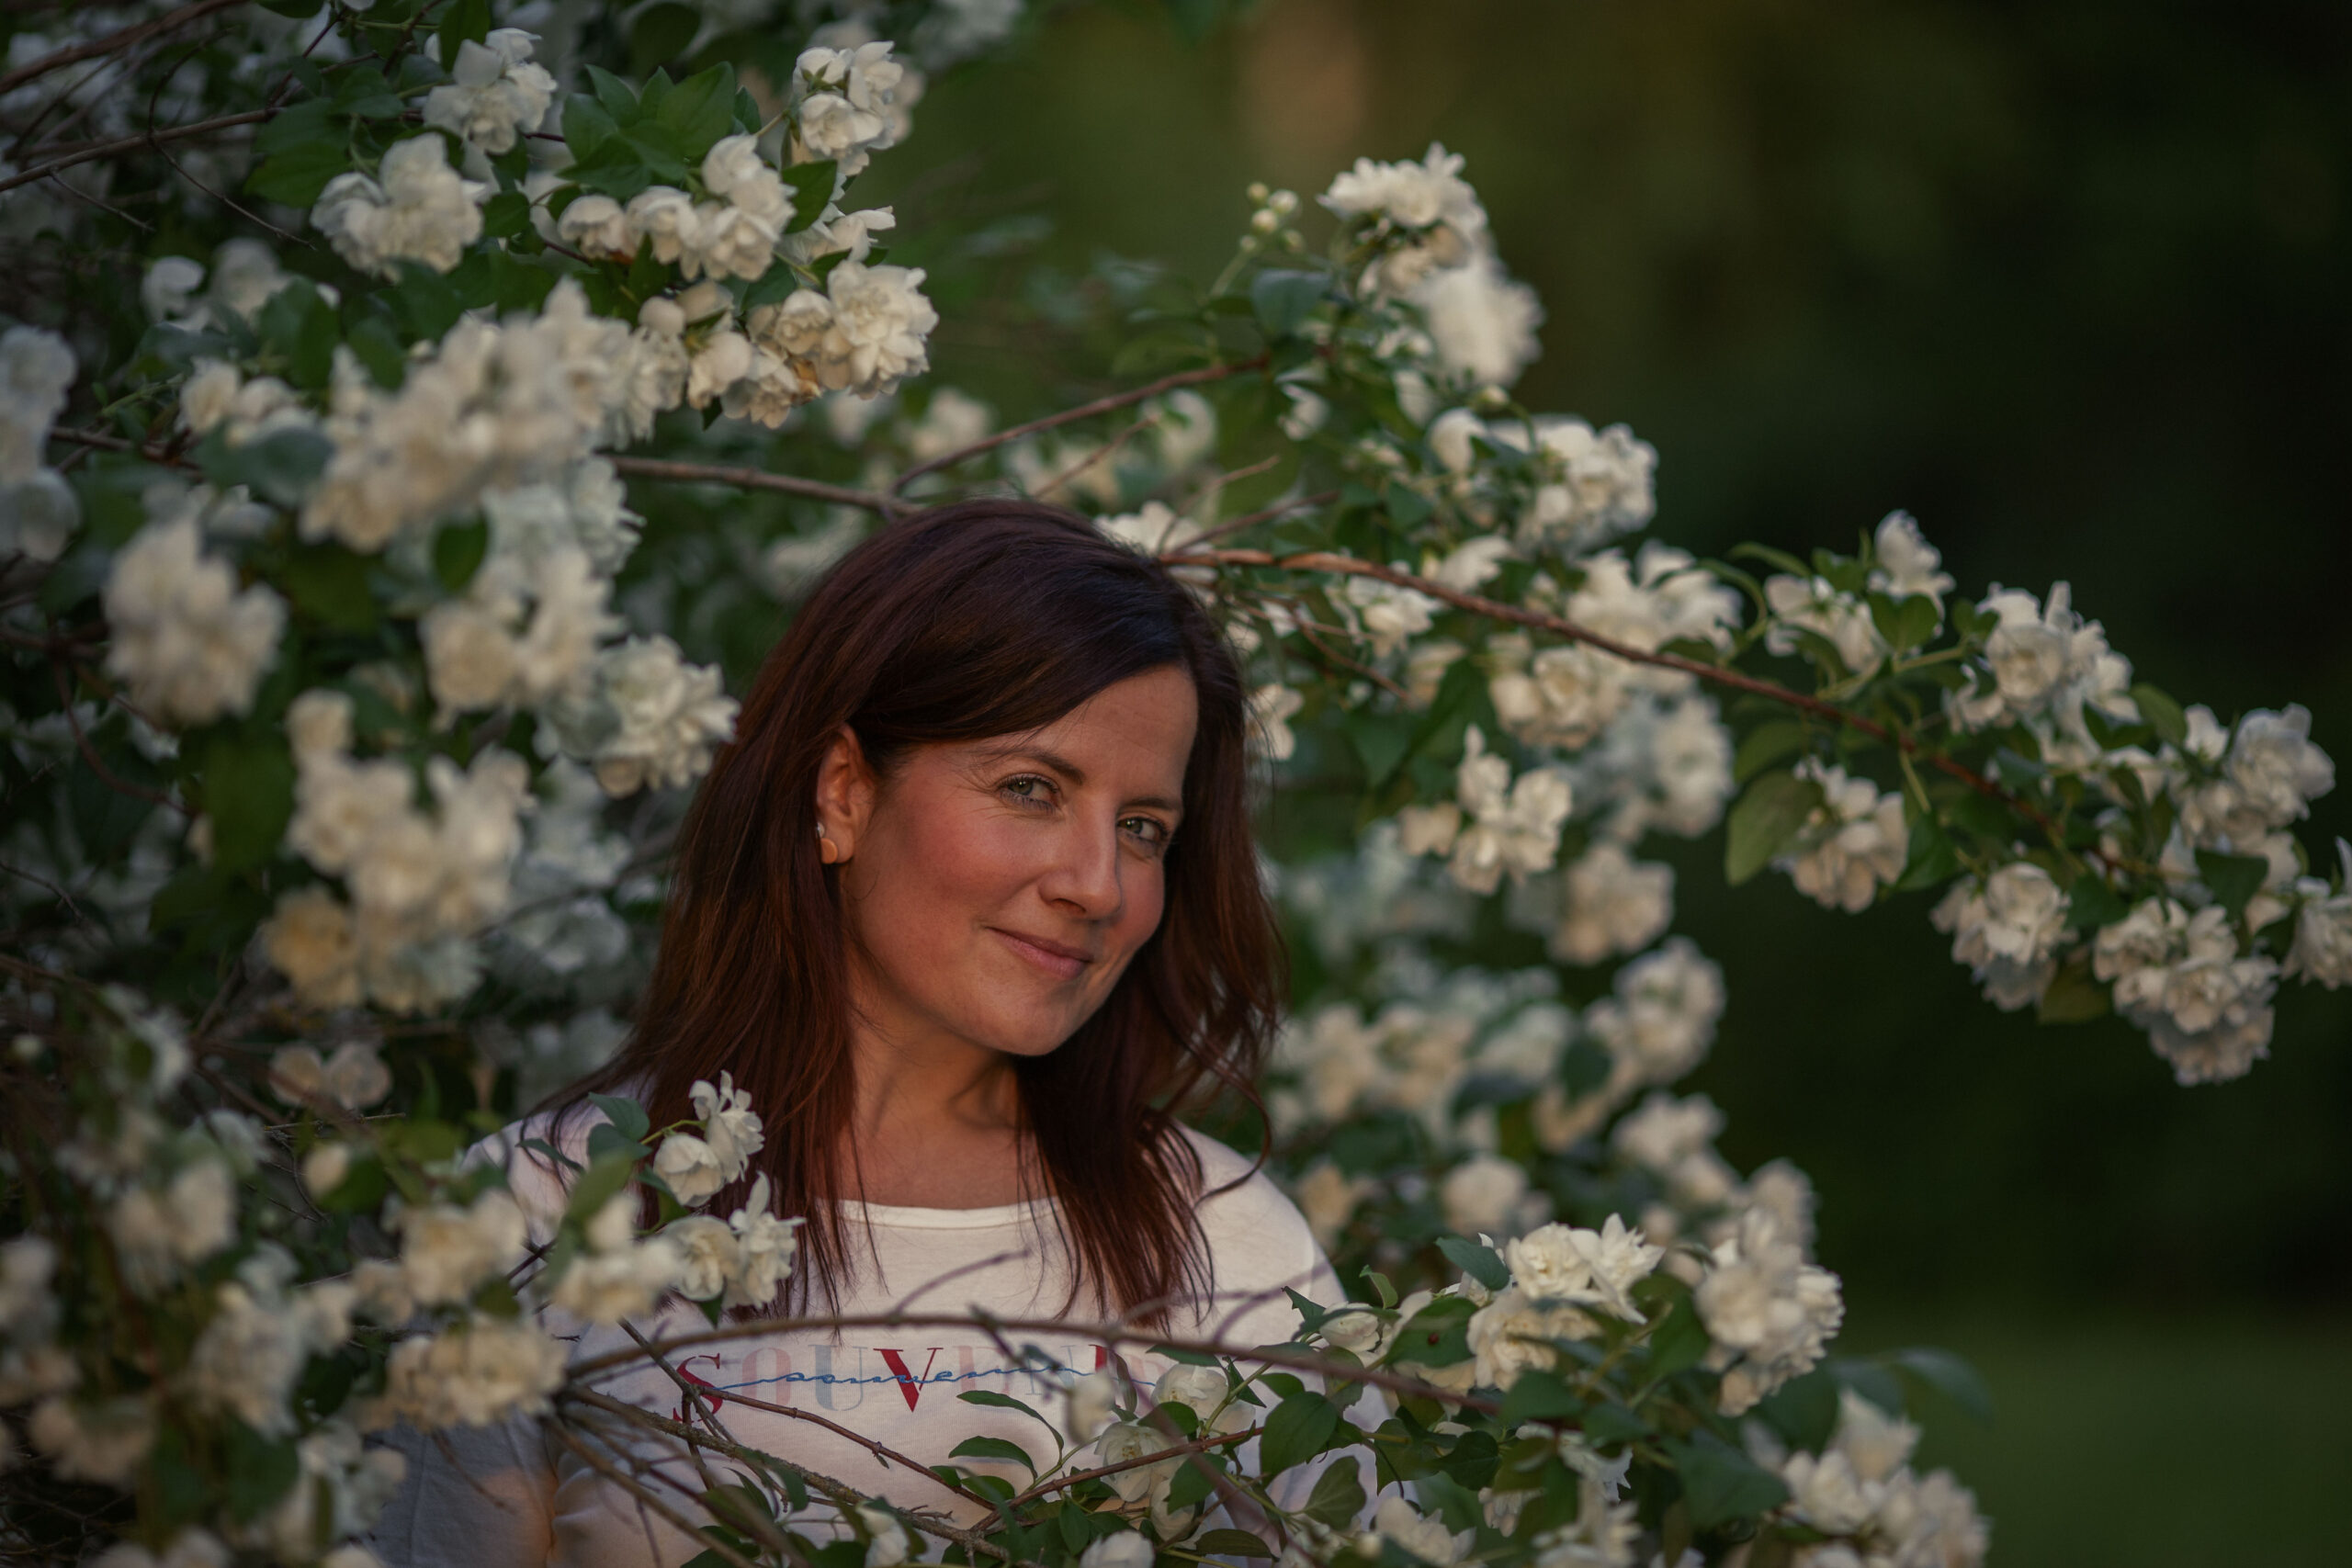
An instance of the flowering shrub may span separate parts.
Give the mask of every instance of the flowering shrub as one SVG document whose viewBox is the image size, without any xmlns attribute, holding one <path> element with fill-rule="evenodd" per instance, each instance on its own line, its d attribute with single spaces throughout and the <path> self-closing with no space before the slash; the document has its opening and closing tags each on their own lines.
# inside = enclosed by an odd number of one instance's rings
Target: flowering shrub
<svg viewBox="0 0 2352 1568">
<path fill-rule="evenodd" d="M 1918 889 L 1992 1004 L 2064 1021 L 2121 1012 L 2185 1084 L 2237 1077 L 2267 1052 L 2278 984 L 2352 980 L 2352 850 L 2316 857 L 2294 829 L 2335 776 L 2300 707 L 2222 718 L 2134 680 L 2066 585 L 1964 597 L 1914 519 L 1890 515 L 1852 552 L 1702 561 L 1652 536 L 1654 451 L 1632 434 L 1515 402 L 1541 308 L 1504 266 L 1458 154 L 1356 164 L 1315 201 L 1257 188 L 1230 266 L 1204 290 L 1126 263 L 1035 288 L 1046 325 L 1112 366 L 1066 407 L 1000 412 L 928 378 L 932 274 L 969 277 L 1004 233 L 900 234 L 891 209 L 849 206 L 854 178 L 911 133 L 925 79 L 1028 26 L 1017 0 L 496 8 L 483 0 L 17 8 L 10 15 L 0 227 L 28 280 L 0 338 L 0 641 L 6 641 L 6 1224 L 0 1249 L 0 1540 L 30 1555 L 111 1540 L 108 1563 L 357 1562 L 402 1466 L 368 1434 L 537 1417 L 581 1443 L 616 1419 L 729 1459 L 695 1500 L 643 1493 L 649 1509 L 698 1508 L 709 1561 L 893 1564 L 922 1550 L 1046 1568 L 1252 1556 L 1338 1564 L 1968 1564 L 1987 1530 L 1951 1476 L 1912 1470 L 1911 1389 L 1973 1390 L 1948 1358 L 1826 1360 L 1844 1312 L 1838 1278 L 1812 1258 L 1812 1188 L 1782 1161 L 1743 1174 L 1715 1153 L 1719 1112 L 1671 1088 L 1706 1055 L 1725 1000 L 1719 971 L 1673 928 L 1674 877 L 1643 845 L 1724 829 L 1726 875 L 1784 871 L 1801 895 L 1849 912 Z M 762 1145 L 758 1109 L 723 1079 L 673 1128 L 611 1099 L 556 1212 L 534 1213 L 468 1145 L 612 1052 L 655 926 L 668 834 L 735 716 L 722 670 L 772 636 L 775 608 L 872 525 L 936 499 L 992 488 L 1077 504 L 1211 600 L 1252 668 L 1261 754 L 1278 788 L 1340 779 L 1362 828 L 1344 847 L 1277 844 L 1279 891 L 1314 962 L 1270 1088 L 1273 1163 L 1363 1302 L 1300 1305 L 1291 1345 L 1168 1344 L 1121 1322 L 1074 1326 L 1173 1366 L 1153 1387 L 1059 1364 L 1026 1338 L 1073 1325 L 1000 1323 L 1060 1390 L 1026 1491 L 972 1465 L 942 1471 L 990 1517 L 967 1529 L 744 1448 L 684 1382 L 678 1419 L 603 1404 L 550 1324 L 619 1324 L 674 1295 L 706 1304 L 709 1333 L 644 1345 L 648 1358 L 762 1327 L 723 1314 L 775 1303 L 793 1257 L 792 1216 L 702 1211 Z M 1484 958 L 1509 931 L 1536 936 L 1555 963 L 1498 972 Z"/>
</svg>

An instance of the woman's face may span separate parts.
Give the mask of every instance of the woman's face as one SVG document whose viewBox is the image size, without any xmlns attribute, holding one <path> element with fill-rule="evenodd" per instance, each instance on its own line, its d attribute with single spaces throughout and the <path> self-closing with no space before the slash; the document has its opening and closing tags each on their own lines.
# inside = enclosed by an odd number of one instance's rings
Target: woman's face
<svg viewBox="0 0 2352 1568">
<path fill-rule="evenodd" d="M 820 816 L 837 845 L 849 839 L 841 880 L 865 1021 L 903 1048 L 963 1043 L 1021 1056 L 1052 1052 L 1098 1009 L 1162 917 L 1167 845 L 1181 823 L 1183 784 L 1198 717 L 1194 687 L 1182 669 L 1166 666 L 1117 682 L 1053 723 L 1029 734 L 913 748 L 888 781 L 876 785 L 858 759 L 829 763 L 819 789 Z"/>
</svg>

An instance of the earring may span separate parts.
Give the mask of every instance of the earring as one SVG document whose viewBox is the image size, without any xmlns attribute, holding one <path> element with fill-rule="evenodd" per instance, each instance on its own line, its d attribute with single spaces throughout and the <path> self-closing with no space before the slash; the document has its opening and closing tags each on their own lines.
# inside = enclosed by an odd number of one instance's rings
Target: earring
<svg viewBox="0 0 2352 1568">
<path fill-rule="evenodd" d="M 831 864 L 842 858 L 837 846 L 830 840 L 821 822 L 817 828 L 817 835 L 820 841 L 820 856 L 821 863 Z"/>
</svg>

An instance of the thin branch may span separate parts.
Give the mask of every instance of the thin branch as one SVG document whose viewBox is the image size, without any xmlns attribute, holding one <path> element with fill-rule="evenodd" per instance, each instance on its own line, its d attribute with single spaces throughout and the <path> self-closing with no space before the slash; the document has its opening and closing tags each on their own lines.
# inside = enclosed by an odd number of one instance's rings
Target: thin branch
<svg viewBox="0 0 2352 1568">
<path fill-rule="evenodd" d="M 631 1494 L 640 1506 L 738 1568 L 757 1568 L 752 1562 L 734 1550 L 700 1533 L 700 1529 L 640 1482 L 594 1453 L 587 1445 L 576 1438 L 559 1422 L 543 1422 L 546 1428 L 584 1462 L 612 1483 Z"/>
<path fill-rule="evenodd" d="M 1329 552 L 1310 552 L 1278 558 L 1266 551 L 1240 549 L 1202 551 L 1193 548 L 1167 558 L 1180 564 L 1251 567 L 1283 571 L 1369 577 L 1419 592 L 1470 613 L 1540 630 L 1589 646 L 1630 662 L 1678 671 L 1708 683 L 1782 704 L 1824 721 L 1865 734 L 1905 755 L 1915 757 L 2030 820 L 2057 844 L 2064 844 L 2057 824 L 2038 807 L 1998 783 L 1948 757 L 1927 751 L 1915 738 L 1825 700 L 1758 677 L 1679 655 L 1642 649 L 1592 631 L 1565 618 L 1468 593 L 1408 571 Z M 2096 851 L 2086 851 L 2093 858 L 2105 861 Z"/>
<path fill-rule="evenodd" d="M 1039 1496 L 1088 1481 L 1160 1462 L 1177 1456 L 1241 1442 L 1261 1435 L 1264 1429 L 1261 1425 L 1238 1432 L 1198 1438 L 1124 1461 L 1048 1478 L 1007 1500 L 1003 1506 L 1009 1511 Z"/>
<path fill-rule="evenodd" d="M 843 487 L 753 468 L 616 456 L 609 458 L 617 472 L 628 476 L 680 482 L 705 482 L 725 484 L 743 489 L 771 491 L 876 512 L 890 517 L 908 505 L 889 494 Z"/>
<path fill-rule="evenodd" d="M 74 707 L 73 690 L 66 673 L 66 659 L 53 652 L 51 660 L 55 684 L 71 729 L 83 759 L 103 783 L 122 795 L 174 808 L 188 818 L 196 816 L 195 811 L 186 804 L 172 797 L 121 779 L 104 764 L 84 731 Z"/>
<path fill-rule="evenodd" d="M 1183 387 L 1207 383 L 1262 368 L 1270 362 L 1263 353 L 1250 359 L 1180 372 L 1129 391 L 1111 395 L 1012 427 L 904 470 L 890 486 L 892 495 L 901 494 L 911 481 L 928 473 L 952 468 L 974 457 L 1026 435 L 1108 412 Z"/>
<path fill-rule="evenodd" d="M 266 120 L 273 117 L 275 110 L 259 108 L 189 124 L 86 145 L 72 152 L 0 180 L 0 193 L 48 177 L 81 164 L 149 147 L 160 148 L 164 142 L 181 141 L 219 130 Z"/>
<path fill-rule="evenodd" d="M 749 1408 L 815 1424 L 866 1450 L 886 1464 L 895 1463 L 929 1479 L 983 1508 L 993 1509 L 996 1506 L 992 1499 L 941 1474 L 910 1456 L 819 1415 L 745 1394 L 733 1390 L 720 1390 L 721 1397 Z"/>
<path fill-rule="evenodd" d="M 715 1450 L 752 1466 L 789 1472 L 840 1508 L 851 1509 L 869 1500 L 872 1495 L 841 1481 L 763 1450 L 736 1442 L 701 1438 Z M 945 1523 L 921 1512 L 905 1513 L 906 1520 L 923 1532 L 989 1557 L 1012 1568 L 1042 1568 L 1037 1564 L 1019 1558 L 979 1533 Z M 691 1436 L 691 1427 L 601 1393 L 573 1386 L 557 1397 L 585 1404 L 623 1419 L 682 1439 Z"/>
<path fill-rule="evenodd" d="M 1308 510 L 1331 503 L 1340 499 L 1340 491 L 1328 491 L 1302 496 L 1278 502 L 1262 510 L 1226 522 L 1189 541 L 1183 548 L 1196 550 L 1202 546 L 1233 534 L 1297 511 Z M 1171 564 L 1181 564 L 1181 552 L 1167 558 Z"/>
<path fill-rule="evenodd" d="M 101 431 L 56 428 L 50 432 L 51 439 L 69 442 L 85 447 L 106 451 L 134 453 L 146 460 L 171 467 L 194 468 L 194 463 L 171 447 L 139 442 Z"/>
<path fill-rule="evenodd" d="M 1159 423 L 1159 414 L 1152 414 L 1130 423 L 1119 434 L 1063 469 L 1032 493 L 1041 500 L 1058 490 L 1065 490 L 1077 477 L 1113 457 L 1137 434 L 1148 429 L 1155 428 Z"/>
<path fill-rule="evenodd" d="M 111 34 L 43 56 L 0 76 L 0 95 L 61 68 L 111 53 L 175 29 L 204 17 L 244 4 L 246 0 L 198 0 L 155 19 L 124 28 Z"/>
</svg>

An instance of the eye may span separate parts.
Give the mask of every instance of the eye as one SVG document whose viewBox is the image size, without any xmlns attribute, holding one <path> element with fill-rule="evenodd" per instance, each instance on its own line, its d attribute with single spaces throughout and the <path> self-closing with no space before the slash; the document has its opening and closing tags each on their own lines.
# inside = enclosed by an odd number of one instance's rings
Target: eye
<svg viewBox="0 0 2352 1568">
<path fill-rule="evenodd" d="M 1052 781 L 1041 775 L 1026 774 L 1009 779 L 999 786 L 1001 792 L 1024 804 L 1044 806 L 1052 804 L 1055 787 Z"/>
<path fill-rule="evenodd" d="M 1134 836 L 1155 853 L 1164 852 L 1171 838 L 1170 829 L 1157 818 L 1142 816 L 1122 818 L 1121 829 Z"/>
</svg>

